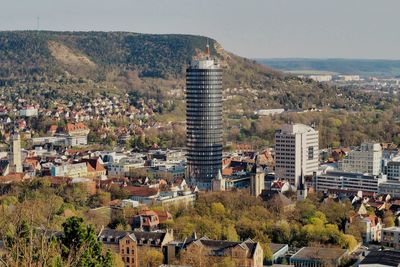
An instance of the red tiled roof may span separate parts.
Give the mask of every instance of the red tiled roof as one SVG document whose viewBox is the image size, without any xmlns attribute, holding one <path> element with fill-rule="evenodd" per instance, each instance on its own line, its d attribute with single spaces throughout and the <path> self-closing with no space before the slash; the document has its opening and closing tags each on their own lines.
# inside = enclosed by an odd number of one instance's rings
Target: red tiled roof
<svg viewBox="0 0 400 267">
<path fill-rule="evenodd" d="M 100 158 L 92 158 L 88 159 L 82 159 L 81 162 L 85 162 L 87 164 L 88 170 L 89 172 L 100 171 L 105 171 L 105 168 L 103 164 L 100 164 L 99 159 Z"/>
<path fill-rule="evenodd" d="M 21 182 L 24 178 L 24 173 L 9 173 L 8 175 L 4 176 L 0 176 L 0 184 L 3 183 Z"/>
<path fill-rule="evenodd" d="M 229 168 L 224 168 L 222 171 L 222 175 L 232 175 L 233 173 L 233 168 L 231 167 L 227 167 Z"/>
<path fill-rule="evenodd" d="M 129 191 L 129 192 L 132 196 L 147 197 L 153 196 L 157 194 L 158 193 L 158 189 L 145 187 L 132 186 L 128 186 L 124 188 Z"/>
<path fill-rule="evenodd" d="M 26 157 L 24 162 L 27 164 L 31 165 L 32 167 L 36 168 L 36 167 L 39 163 L 39 161 L 37 157 L 29 157 L 31 158 Z"/>
<path fill-rule="evenodd" d="M 72 132 L 78 130 L 87 130 L 88 128 L 84 123 L 80 122 L 78 123 L 74 123 L 76 124 L 71 123 L 67 123 L 66 127 L 65 128 L 67 132 Z"/>
<path fill-rule="evenodd" d="M 168 220 L 172 220 L 173 217 L 172 216 L 168 211 L 156 211 L 157 214 L 159 218 L 160 223 L 162 223 Z"/>
</svg>

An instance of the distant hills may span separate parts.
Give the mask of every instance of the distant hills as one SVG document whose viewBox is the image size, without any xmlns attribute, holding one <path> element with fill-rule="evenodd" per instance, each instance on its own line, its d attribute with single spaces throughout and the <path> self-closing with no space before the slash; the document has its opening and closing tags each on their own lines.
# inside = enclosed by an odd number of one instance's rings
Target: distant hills
<svg viewBox="0 0 400 267">
<path fill-rule="evenodd" d="M 183 99 L 185 69 L 192 58 L 202 55 L 208 38 L 203 36 L 172 34 L 145 34 L 126 32 L 76 32 L 28 31 L 0 31 L 0 85 L 20 90 L 27 88 L 24 92 L 31 92 L 30 88 L 52 90 L 45 95 L 64 95 L 73 91 L 80 92 L 102 90 L 105 94 L 110 92 L 118 94 L 132 93 L 141 98 L 175 102 Z M 241 114 L 253 114 L 255 109 L 282 107 L 288 109 L 303 109 L 311 107 L 338 106 L 346 105 L 337 100 L 338 89 L 307 80 L 303 80 L 258 63 L 254 60 L 244 58 L 225 51 L 217 41 L 209 39 L 213 57 L 218 59 L 224 70 L 223 84 L 225 89 L 238 89 L 224 92 L 226 97 L 225 111 Z"/>
<path fill-rule="evenodd" d="M 179 79 L 184 77 L 185 69 L 187 65 L 193 57 L 201 54 L 204 50 L 208 38 L 201 36 L 173 34 L 144 34 L 125 32 L 88 32 L 11 31 L 7 32 L 0 32 L 0 77 L 23 77 L 32 76 L 36 74 L 51 77 L 63 74 L 67 72 L 71 75 L 100 80 L 111 78 L 106 74 L 123 75 L 127 72 L 135 72 L 139 78 Z M 238 57 L 225 51 L 215 40 L 209 39 L 213 53 L 228 70 L 229 75 L 237 75 L 235 66 L 250 65 L 256 75 L 274 75 L 279 73 L 269 68 L 257 64 L 253 61 Z"/>
<path fill-rule="evenodd" d="M 364 76 L 378 76 L 389 77 L 400 76 L 400 60 L 375 60 L 353 59 L 292 59 L 257 59 L 257 62 L 282 71 L 317 71 L 334 72 L 342 74 L 356 74 Z"/>
</svg>

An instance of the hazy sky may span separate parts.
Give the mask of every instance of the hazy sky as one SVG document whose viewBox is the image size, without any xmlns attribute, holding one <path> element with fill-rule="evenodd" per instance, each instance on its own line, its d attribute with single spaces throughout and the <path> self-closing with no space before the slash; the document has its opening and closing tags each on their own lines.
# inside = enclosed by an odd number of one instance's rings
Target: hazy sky
<svg viewBox="0 0 400 267">
<path fill-rule="evenodd" d="M 247 57 L 296 57 L 329 58 L 333 57 L 350 58 L 377 58 L 400 59 L 400 0 L 140 0 L 0 0 L 0 30 L 15 30 L 36 29 L 36 17 L 40 16 L 40 29 L 51 30 L 81 30 L 126 31 L 152 33 L 185 33 L 205 35 L 216 39 L 228 50 Z"/>
</svg>

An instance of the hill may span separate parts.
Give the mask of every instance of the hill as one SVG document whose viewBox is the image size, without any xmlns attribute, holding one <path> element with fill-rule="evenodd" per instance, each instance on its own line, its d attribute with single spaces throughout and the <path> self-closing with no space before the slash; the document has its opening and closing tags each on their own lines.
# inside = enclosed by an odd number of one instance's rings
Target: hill
<svg viewBox="0 0 400 267">
<path fill-rule="evenodd" d="M 364 76 L 378 76 L 387 77 L 400 76 L 400 60 L 377 60 L 355 59 L 257 59 L 257 62 L 267 65 L 280 70 L 289 71 L 321 71 L 336 72 L 342 74 L 356 74 Z"/>
<path fill-rule="evenodd" d="M 201 54 L 207 41 L 206 37 L 201 36 L 170 34 L 144 34 L 124 32 L 75 32 L 25 31 L 0 32 L 0 86 L 14 88 L 28 88 L 24 94 L 30 94 L 34 91 L 41 95 L 46 87 L 46 96 L 62 96 L 71 98 L 75 95 L 70 93 L 95 92 L 115 93 L 120 95 L 128 93 L 138 98 L 153 99 L 157 102 L 173 101 L 182 107 L 183 103 L 176 100 L 183 100 L 185 68 L 191 59 Z M 254 109 L 282 107 L 289 109 L 303 109 L 311 107 L 323 107 L 330 106 L 351 108 L 352 103 L 344 98 L 339 99 L 335 96 L 343 92 L 336 89 L 307 80 L 284 74 L 245 58 L 240 57 L 224 50 L 216 40 L 210 40 L 212 53 L 220 62 L 224 69 L 224 83 L 225 111 L 231 114 L 253 114 Z"/>
</svg>

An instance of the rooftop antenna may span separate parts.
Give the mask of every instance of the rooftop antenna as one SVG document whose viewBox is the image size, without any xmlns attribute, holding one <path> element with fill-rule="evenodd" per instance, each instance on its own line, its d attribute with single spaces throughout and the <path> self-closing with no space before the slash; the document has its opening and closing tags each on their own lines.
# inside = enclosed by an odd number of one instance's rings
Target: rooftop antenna
<svg viewBox="0 0 400 267">
<path fill-rule="evenodd" d="M 207 42 L 206 46 L 205 53 L 208 58 L 210 57 L 210 49 L 209 44 L 209 40 L 207 37 Z"/>
</svg>

